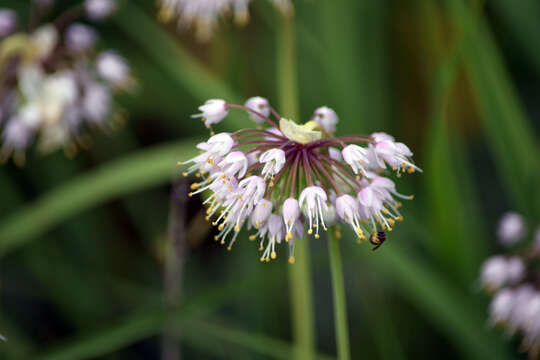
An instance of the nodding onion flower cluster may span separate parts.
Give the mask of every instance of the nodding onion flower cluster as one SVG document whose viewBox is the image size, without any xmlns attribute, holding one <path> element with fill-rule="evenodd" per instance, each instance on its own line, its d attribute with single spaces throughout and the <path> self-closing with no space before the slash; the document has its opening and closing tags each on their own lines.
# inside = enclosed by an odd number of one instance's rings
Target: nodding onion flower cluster
<svg viewBox="0 0 540 360">
<path fill-rule="evenodd" d="M 159 17 L 161 21 L 168 22 L 174 18 L 178 18 L 178 24 L 182 27 L 192 27 L 195 32 L 196 37 L 201 41 L 208 41 L 211 37 L 216 26 L 220 18 L 227 16 L 232 13 L 237 24 L 242 25 L 246 24 L 249 19 L 249 5 L 252 0 L 160 0 L 160 8 Z M 268 0 L 272 3 L 280 10 L 283 15 L 290 16 L 294 11 L 292 4 L 290 0 Z"/>
<path fill-rule="evenodd" d="M 413 199 L 397 192 L 393 181 L 381 175 L 384 169 L 391 168 L 399 176 L 405 172 L 411 173 L 420 169 L 411 161 L 412 153 L 406 145 L 395 141 L 393 137 L 384 133 L 333 137 L 338 121 L 336 113 L 328 107 L 318 108 L 306 124 L 300 125 L 281 117 L 263 97 L 249 98 L 244 105 L 229 104 L 225 100 L 213 99 L 199 107 L 200 113 L 192 117 L 201 119 L 208 128 L 222 121 L 232 109 L 243 109 L 258 124 L 270 124 L 270 128 L 249 128 L 230 133 L 212 133 L 208 141 L 198 144 L 199 155 L 178 165 L 188 165 L 183 176 L 194 174 L 201 180 L 191 185 L 193 192 L 188 195 L 210 193 L 203 202 L 208 206 L 206 219 L 220 230 L 214 239 L 224 245 L 228 239 L 228 250 L 234 243 L 243 225 L 256 229 L 250 240 L 260 239 L 261 261 L 267 262 L 277 257 L 277 245 L 285 241 L 289 246 L 289 262 L 294 263 L 294 241 L 304 236 L 304 228 L 316 238 L 330 227 L 336 226 L 336 234 L 341 237 L 338 222 L 346 224 L 356 233 L 359 242 L 368 240 L 378 247 L 385 239 L 385 230 L 391 231 L 396 221 L 403 219 L 398 209 L 402 204 L 396 199 Z M 270 116 L 280 121 L 278 125 Z"/>
<path fill-rule="evenodd" d="M 496 255 L 486 260 L 482 266 L 480 280 L 483 288 L 493 296 L 489 309 L 490 324 L 505 328 L 510 335 L 518 335 L 522 337 L 521 350 L 528 352 L 531 359 L 536 359 L 540 353 L 540 273 L 539 269 L 540 255 L 540 226 L 536 231 L 535 238 L 531 245 L 522 246 L 520 251 L 510 256 L 502 255 Z M 519 213 L 509 212 L 502 217 L 498 225 L 497 233 L 500 243 L 506 246 L 519 245 L 528 232 L 524 219 Z"/>
<path fill-rule="evenodd" d="M 41 18 L 53 9 L 54 1 L 40 1 L 34 0 L 31 19 L 27 29 L 17 29 L 17 14 L 11 10 L 0 9 L 0 126 L 2 127 L 0 157 L 5 162 L 11 155 L 17 164 L 24 165 L 26 149 L 38 138 L 38 149 L 45 152 L 64 147 L 67 155 L 73 155 L 79 147 L 86 147 L 91 143 L 87 131 L 94 128 L 110 129 L 121 124 L 122 117 L 113 102 L 113 93 L 129 89 L 132 84 L 129 67 L 123 57 L 111 50 L 96 53 L 95 46 L 98 39 L 97 31 L 88 25 L 73 21 L 82 16 L 92 20 L 100 20 L 109 15 L 116 7 L 115 0 L 90 0 L 64 11 L 51 23 L 39 24 Z"/>
</svg>

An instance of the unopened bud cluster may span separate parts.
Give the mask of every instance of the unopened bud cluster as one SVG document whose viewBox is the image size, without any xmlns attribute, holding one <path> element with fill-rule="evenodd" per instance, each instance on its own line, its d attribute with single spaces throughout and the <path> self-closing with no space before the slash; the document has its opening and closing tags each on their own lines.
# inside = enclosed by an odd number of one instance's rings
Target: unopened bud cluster
<svg viewBox="0 0 540 360">
<path fill-rule="evenodd" d="M 194 174 L 199 180 L 192 184 L 193 191 L 190 195 L 203 194 L 207 210 L 207 218 L 219 231 L 214 240 L 232 247 L 242 227 L 255 230 L 250 240 L 260 239 L 261 261 L 267 262 L 277 257 L 278 245 L 284 242 L 289 246 L 289 262 L 293 262 L 294 242 L 303 237 L 305 231 L 316 238 L 330 227 L 337 227 L 340 222 L 351 227 L 360 242 L 369 241 L 378 247 L 386 239 L 384 231 L 391 231 L 396 222 L 403 219 L 398 209 L 402 205 L 397 199 L 412 199 L 397 192 L 394 181 L 382 175 L 387 168 L 399 175 L 420 170 L 411 160 L 412 153 L 407 146 L 384 133 L 365 135 L 333 136 L 338 120 L 336 113 L 327 107 L 316 109 L 310 121 L 302 125 L 283 118 L 270 105 L 267 99 L 255 96 L 242 105 L 230 104 L 221 99 L 212 99 L 199 107 L 200 113 L 192 116 L 201 119 L 208 128 L 224 120 L 232 109 L 240 109 L 247 112 L 256 124 L 269 124 L 269 128 L 249 128 L 230 133 L 215 133 L 205 142 L 199 144 L 200 155 L 178 165 L 186 165 L 184 175 Z"/>
<path fill-rule="evenodd" d="M 39 23 L 39 14 L 46 13 L 45 9 L 34 9 L 34 23 L 30 29 L 17 22 L 17 15 L 13 10 L 0 9 L 0 124 L 2 128 L 0 158 L 5 161 L 12 156 L 17 164 L 24 164 L 26 150 L 37 139 L 40 151 L 49 151 L 62 147 L 70 156 L 80 147 L 89 145 L 88 131 L 94 128 L 109 129 L 113 127 L 113 120 L 120 120 L 119 112 L 114 111 L 113 94 L 129 88 L 132 82 L 129 67 L 123 57 L 111 49 L 98 53 L 95 48 L 98 37 L 97 31 L 86 23 L 72 21 L 76 16 L 98 21 L 109 15 L 116 7 L 115 0 L 86 0 L 77 13 L 71 8 L 50 23 Z M 33 7 L 54 7 L 54 1 L 33 1 Z"/>
</svg>

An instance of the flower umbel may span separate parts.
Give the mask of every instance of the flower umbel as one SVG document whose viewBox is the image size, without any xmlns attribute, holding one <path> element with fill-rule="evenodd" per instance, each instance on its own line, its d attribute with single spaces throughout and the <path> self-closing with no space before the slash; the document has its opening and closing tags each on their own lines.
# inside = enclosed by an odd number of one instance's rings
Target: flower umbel
<svg viewBox="0 0 540 360">
<path fill-rule="evenodd" d="M 504 246 L 520 245 L 521 251 L 516 252 L 511 256 L 497 255 L 487 259 L 481 269 L 480 281 L 483 288 L 494 295 L 489 308 L 490 321 L 491 325 L 502 326 L 512 335 L 518 335 L 522 338 L 521 349 L 528 352 L 530 359 L 536 359 L 540 354 L 540 275 L 538 268 L 540 257 L 539 237 L 540 227 L 536 230 L 536 238 L 527 246 L 522 246 L 527 230 L 526 222 L 522 215 L 514 212 L 506 212 L 498 223 L 497 233 L 500 243 Z"/>
<path fill-rule="evenodd" d="M 79 148 L 86 148 L 92 143 L 88 133 L 95 128 L 107 130 L 121 125 L 122 117 L 115 109 L 112 94 L 120 90 L 127 90 L 131 83 L 129 66 L 121 56 L 112 51 L 96 52 L 97 31 L 88 25 L 72 21 L 79 15 L 92 19 L 100 19 L 110 14 L 116 7 L 116 0 L 85 0 L 83 6 L 67 10 L 51 23 L 40 24 L 40 16 L 46 13 L 45 8 L 52 6 L 53 1 L 35 1 L 31 3 L 40 9 L 32 12 L 34 25 L 28 29 L 17 29 L 16 16 L 11 10 L 0 10 L 0 106 L 0 123 L 3 128 L 0 160 L 5 161 L 11 156 L 18 165 L 24 164 L 26 149 L 37 139 L 39 150 L 46 152 L 61 148 L 71 157 Z"/>
<path fill-rule="evenodd" d="M 191 185 L 193 192 L 188 195 L 203 194 L 208 207 L 206 219 L 219 229 L 215 239 L 231 248 L 244 224 L 257 230 L 250 240 L 260 239 L 261 261 L 267 262 L 277 257 L 278 248 L 284 239 L 288 245 L 290 263 L 294 263 L 294 242 L 303 236 L 304 231 L 318 239 L 322 232 L 334 227 L 339 234 L 339 222 L 349 225 L 361 243 L 369 240 L 378 248 L 386 238 L 384 231 L 391 231 L 396 222 L 403 219 L 397 208 L 402 205 L 396 199 L 413 199 L 397 192 L 393 181 L 381 175 L 388 164 L 396 168 L 397 172 L 420 170 L 411 160 L 412 154 L 404 144 L 395 142 L 391 136 L 380 133 L 369 135 L 332 136 L 337 124 L 337 116 L 332 109 L 325 107 L 317 109 L 312 120 L 300 125 L 281 117 L 265 98 L 253 97 L 243 105 L 230 104 L 220 99 L 209 100 L 198 109 L 202 112 L 193 116 L 202 120 L 206 126 L 218 124 L 226 118 L 232 108 L 246 111 L 257 124 L 267 123 L 271 128 L 247 128 L 231 133 L 220 133 L 199 144 L 200 154 L 181 164 L 188 165 L 183 175 L 195 174 L 199 180 Z M 380 141 L 386 142 L 385 149 L 376 148 Z"/>
</svg>

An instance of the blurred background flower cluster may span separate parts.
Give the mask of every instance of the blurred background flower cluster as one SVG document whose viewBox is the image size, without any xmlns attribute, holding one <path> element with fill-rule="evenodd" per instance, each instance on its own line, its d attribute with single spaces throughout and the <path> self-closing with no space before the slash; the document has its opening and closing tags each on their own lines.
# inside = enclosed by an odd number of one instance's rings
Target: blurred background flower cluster
<svg viewBox="0 0 540 360">
<path fill-rule="evenodd" d="M 189 183 L 181 177 L 175 162 L 195 156 L 195 145 L 209 134 L 192 115 L 207 99 L 220 98 L 238 104 L 253 96 L 262 95 L 279 109 L 284 101 L 283 77 L 298 83 L 300 123 L 308 121 L 314 109 L 324 104 L 336 111 L 340 120 L 337 135 L 386 131 L 409 145 L 423 174 L 400 179 L 400 192 L 416 196 L 403 210 L 404 222 L 398 225 L 378 251 L 342 240 L 352 359 L 516 359 L 535 356 L 540 338 L 538 324 L 515 310 L 519 301 L 528 300 L 529 314 L 539 315 L 538 252 L 534 234 L 540 222 L 539 152 L 540 106 L 540 2 L 499 0 L 483 1 L 447 0 L 234 1 L 235 8 L 208 8 L 209 0 L 200 0 L 195 7 L 185 7 L 189 1 L 1 0 L 0 9 L 0 114 L 1 140 L 0 193 L 0 333 L 8 340 L 0 343 L 0 359 L 173 359 L 174 342 L 185 359 L 291 359 L 294 349 L 288 279 L 289 266 L 286 256 L 263 266 L 254 254 L 246 232 L 240 235 L 234 251 L 228 252 L 213 241 L 214 231 L 206 222 L 199 197 L 187 198 Z M 321 358 L 334 358 L 335 351 L 331 287 L 325 239 L 309 239 L 317 348 Z M 283 64 L 283 22 L 294 23 L 297 73 Z M 232 131 L 252 125 L 247 114 L 231 113 L 219 131 Z M 189 14 L 194 11 L 213 11 L 205 23 Z M 181 234 L 181 245 L 170 241 L 171 234 Z M 343 239 L 352 240 L 354 235 L 345 229 Z"/>
</svg>

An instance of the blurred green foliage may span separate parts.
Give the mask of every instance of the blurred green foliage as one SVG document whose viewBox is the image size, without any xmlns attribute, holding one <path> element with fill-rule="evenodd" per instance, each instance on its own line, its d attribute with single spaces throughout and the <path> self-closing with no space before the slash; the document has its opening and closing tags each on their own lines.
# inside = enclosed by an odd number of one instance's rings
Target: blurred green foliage
<svg viewBox="0 0 540 360">
<path fill-rule="evenodd" d="M 0 265 L 2 270 L 0 330 L 10 341 L 0 344 L 1 359 L 156 359 L 159 355 L 163 322 L 171 323 L 185 358 L 291 358 L 294 348 L 291 337 L 286 258 L 269 265 L 260 265 L 255 248 L 244 237 L 230 254 L 205 237 L 197 212 L 190 217 L 181 306 L 171 309 L 165 306 L 162 277 L 171 188 L 177 176 L 176 161 L 186 159 L 195 151 L 194 144 L 206 135 L 205 129 L 189 117 L 206 98 L 222 97 L 233 103 L 257 94 L 281 103 L 276 48 L 280 17 L 267 3 L 253 0 L 251 21 L 244 29 L 222 23 L 210 44 L 198 44 L 187 31 L 157 23 L 153 1 L 124 1 L 122 9 L 111 21 L 100 24 L 101 46 L 118 48 L 129 60 L 138 79 L 139 91 L 120 100 L 131 117 L 125 128 L 111 135 L 97 135 L 93 148 L 71 160 L 58 153 L 42 157 L 31 153 L 24 169 L 7 164 L 0 168 Z M 503 334 L 486 326 L 487 298 L 481 294 L 475 280 L 482 260 L 495 250 L 494 223 L 502 212 L 513 208 L 526 214 L 532 224 L 540 219 L 538 90 L 540 86 L 540 7 L 535 0 L 495 0 L 487 2 L 456 0 L 311 1 L 295 0 L 301 122 L 319 105 L 330 105 L 340 116 L 339 133 L 386 131 L 409 144 L 425 174 L 408 176 L 400 182 L 400 192 L 414 192 L 417 199 L 404 205 L 405 222 L 392 231 L 388 244 L 375 253 L 355 244 L 350 234 L 344 233 L 345 275 L 353 359 L 429 358 L 510 359 L 518 357 L 514 344 L 503 342 Z M 310 239 L 314 285 L 317 345 L 320 354 L 334 354 L 332 304 L 325 239 Z M 219 129 L 232 130 L 248 124 L 247 117 L 234 114 Z M 24 14 L 29 1 L 5 0 Z M 71 3 L 59 1 L 59 8 Z"/>
</svg>

